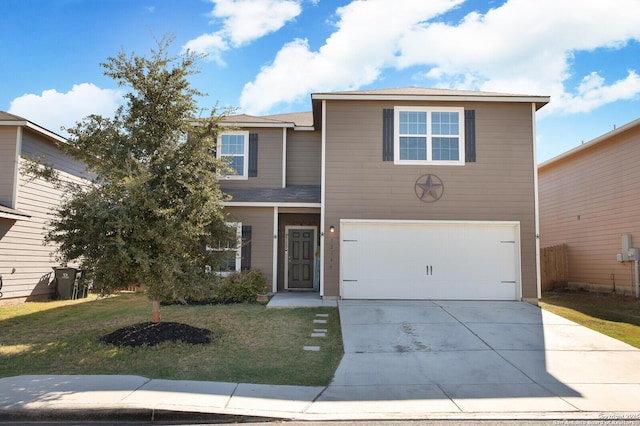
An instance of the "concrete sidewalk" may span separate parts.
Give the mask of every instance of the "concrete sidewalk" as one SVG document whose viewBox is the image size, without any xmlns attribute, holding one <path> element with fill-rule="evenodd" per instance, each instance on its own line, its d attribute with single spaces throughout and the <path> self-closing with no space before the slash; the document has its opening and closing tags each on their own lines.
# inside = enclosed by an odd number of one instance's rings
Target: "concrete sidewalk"
<svg viewBox="0 0 640 426">
<path fill-rule="evenodd" d="M 138 376 L 20 376 L 0 379 L 0 422 L 33 420 L 44 421 L 110 420 L 133 421 L 159 421 L 163 418 L 179 419 L 192 418 L 196 413 L 202 419 L 217 419 L 225 417 L 296 420 L 378 420 L 443 419 L 447 420 L 480 419 L 551 419 L 600 420 L 604 418 L 626 420 L 630 425 L 640 421 L 640 410 L 630 412 L 608 411 L 553 410 L 513 411 L 508 400 L 502 399 L 502 408 L 493 403 L 494 411 L 463 411 L 451 404 L 451 400 L 434 394 L 423 393 L 423 399 L 403 399 L 405 389 L 400 387 L 386 400 L 371 401 L 368 407 L 361 405 L 362 401 L 354 401 L 347 395 L 340 401 L 322 401 L 324 392 L 332 392 L 332 388 L 264 385 L 231 383 L 186 381 L 152 380 Z M 394 391 L 388 387 L 381 392 Z M 637 399 L 636 393 L 628 396 Z M 340 406 L 349 408 L 340 410 Z"/>
</svg>

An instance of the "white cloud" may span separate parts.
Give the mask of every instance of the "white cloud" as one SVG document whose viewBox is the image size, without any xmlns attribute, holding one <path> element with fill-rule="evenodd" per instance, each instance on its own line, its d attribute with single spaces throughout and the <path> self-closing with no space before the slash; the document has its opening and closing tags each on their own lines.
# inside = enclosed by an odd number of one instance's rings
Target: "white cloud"
<svg viewBox="0 0 640 426">
<path fill-rule="evenodd" d="M 221 35 L 213 33 L 215 34 L 204 34 L 187 42 L 183 47 L 183 51 L 189 50 L 196 53 L 207 55 L 207 59 L 216 62 L 220 65 L 224 65 L 225 63 L 221 56 L 221 53 L 229 49 L 228 43 L 226 41 Z"/>
<path fill-rule="evenodd" d="M 281 28 L 289 21 L 298 16 L 302 11 L 299 0 L 211 0 L 214 4 L 214 8 L 211 14 L 215 22 L 222 21 L 222 28 L 214 33 L 204 34 L 188 42 L 183 46 L 183 50 L 189 49 L 197 53 L 205 53 L 209 55 L 209 59 L 224 64 L 220 54 L 232 47 L 239 47 L 249 43 Z"/>
<path fill-rule="evenodd" d="M 242 111 L 257 114 L 266 112 L 275 104 L 282 102 L 292 102 L 308 95 L 310 91 L 327 91 L 337 89 L 344 90 L 371 83 L 378 78 L 382 69 L 393 64 L 400 38 L 408 29 L 423 21 L 434 17 L 462 2 L 462 0 L 442 0 L 422 1 L 400 0 L 396 1 L 382 0 L 358 0 L 336 10 L 338 18 L 337 29 L 317 52 L 311 51 L 306 40 L 296 40 L 284 46 L 278 53 L 272 64 L 263 68 L 254 81 L 246 84 L 243 90 L 240 102 Z"/>
<path fill-rule="evenodd" d="M 462 79 L 472 84 L 465 88 L 495 91 L 552 95 L 552 102 L 545 113 L 555 110 L 569 112 L 578 109 L 573 104 L 587 105 L 583 100 L 584 94 L 571 95 L 564 83 L 571 75 L 571 61 L 575 51 L 591 51 L 598 48 L 620 48 L 630 39 L 640 40 L 640 2 L 636 0 L 619 0 L 614 8 L 606 2 L 598 0 L 583 0 L 577 9 L 573 3 L 554 0 L 510 0 L 503 5 L 482 15 L 476 13 L 470 14 L 461 23 L 454 25 L 440 23 L 422 24 L 406 34 L 401 43 L 398 65 L 402 67 L 414 65 L 432 67 L 429 75 L 438 74 L 441 85 L 448 86 Z M 623 94 L 618 90 L 607 90 L 604 81 L 600 81 L 600 93 Z M 594 107 L 603 103 L 587 102 Z M 608 102 L 616 100 L 613 95 Z"/>
<path fill-rule="evenodd" d="M 41 95 L 31 94 L 26 94 L 17 98 L 12 101 L 8 112 L 22 117 L 42 127 L 66 137 L 68 133 L 61 131 L 61 127 L 73 127 L 79 121 L 91 114 L 99 114 L 105 116 L 110 116 L 114 113 L 122 98 L 120 92 L 109 89 L 102 89 L 90 83 L 74 85 L 68 93 L 61 93 L 53 89 L 43 91 Z"/>
<path fill-rule="evenodd" d="M 630 40 L 640 40 L 640 0 L 616 0 L 615 8 L 603 0 L 581 0 L 578 8 L 574 2 L 553 0 L 510 0 L 485 13 L 472 12 L 459 22 L 438 22 L 433 19 L 460 5 L 464 0 L 354 0 L 348 5 L 337 9 L 337 29 L 317 51 L 311 51 L 306 40 L 295 40 L 282 47 L 271 64 L 264 67 L 252 82 L 245 84 L 240 103 L 245 113 L 265 113 L 278 104 L 299 100 L 314 91 L 355 89 L 377 81 L 385 69 L 423 68 L 422 75 L 427 85 L 441 87 L 545 95 L 552 96 L 552 102 L 543 113 L 588 111 L 606 103 L 639 95 L 638 75 L 632 70 L 625 79 L 610 84 L 587 73 L 584 88 L 575 90 L 565 85 L 575 71 L 572 61 L 575 52 L 622 48 Z"/>
<path fill-rule="evenodd" d="M 606 85 L 604 79 L 597 72 L 593 72 L 584 78 L 579 86 L 577 95 L 573 96 L 568 96 L 564 103 L 564 111 L 567 113 L 581 113 L 588 112 L 608 103 L 623 100 L 631 99 L 640 93 L 640 76 L 634 71 L 629 71 L 627 77 L 610 85 Z"/>
<path fill-rule="evenodd" d="M 212 14 L 216 17 L 224 20 L 223 32 L 229 39 L 232 45 L 239 46 L 252 41 L 281 28 L 285 23 L 299 15 L 302 10 L 298 1 L 284 0 L 214 0 L 216 5 Z"/>
</svg>

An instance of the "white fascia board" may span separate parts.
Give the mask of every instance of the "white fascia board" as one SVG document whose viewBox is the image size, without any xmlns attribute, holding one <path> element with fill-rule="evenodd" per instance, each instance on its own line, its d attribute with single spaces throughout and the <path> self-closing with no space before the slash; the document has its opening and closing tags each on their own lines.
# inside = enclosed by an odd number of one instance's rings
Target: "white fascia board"
<svg viewBox="0 0 640 426">
<path fill-rule="evenodd" d="M 59 135 L 35 124 L 25 120 L 23 121 L 18 121 L 2 120 L 0 122 L 0 126 L 12 126 L 25 127 L 33 130 L 58 142 L 67 144 L 68 140 Z"/>
<path fill-rule="evenodd" d="M 295 126 L 294 129 L 294 131 L 315 131 L 315 127 L 313 126 Z"/>
<path fill-rule="evenodd" d="M 384 101 L 417 101 L 440 102 L 493 102 L 524 103 L 535 103 L 538 109 L 550 102 L 550 97 L 546 96 L 487 96 L 459 95 L 461 96 L 451 95 L 413 95 L 369 94 L 363 94 L 359 95 L 355 94 L 350 95 L 340 94 L 312 94 L 312 99 L 325 100 L 361 100 Z"/>
<path fill-rule="evenodd" d="M 261 123 L 247 122 L 249 123 L 241 122 L 230 122 L 228 123 L 220 123 L 220 127 L 244 128 L 295 128 L 295 125 L 292 123 Z"/>
<path fill-rule="evenodd" d="M 320 208 L 322 203 L 311 203 L 271 202 L 235 202 L 231 201 L 229 202 L 224 202 L 223 205 L 225 207 L 267 207 L 271 208 L 275 207 L 282 208 L 290 207 L 295 208 Z"/>
<path fill-rule="evenodd" d="M 15 220 L 25 220 L 30 221 L 32 217 L 28 215 L 16 214 L 5 212 L 0 212 L 0 218 Z"/>
<path fill-rule="evenodd" d="M 55 133 L 34 124 L 28 121 L 25 127 L 32 129 L 61 143 L 67 143 L 67 140 L 61 136 Z"/>
</svg>

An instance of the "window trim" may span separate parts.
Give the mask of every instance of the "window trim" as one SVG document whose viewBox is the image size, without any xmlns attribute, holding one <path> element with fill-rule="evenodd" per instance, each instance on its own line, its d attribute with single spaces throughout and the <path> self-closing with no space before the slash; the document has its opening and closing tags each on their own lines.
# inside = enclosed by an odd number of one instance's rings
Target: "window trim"
<svg viewBox="0 0 640 426">
<path fill-rule="evenodd" d="M 225 277 L 235 272 L 240 272 L 242 265 L 242 222 L 226 222 L 227 226 L 236 228 L 236 242 L 237 244 L 235 248 L 231 247 L 221 248 L 214 248 L 207 245 L 207 250 L 218 251 L 235 251 L 235 270 L 221 271 L 222 270 L 213 271 L 210 265 L 205 265 L 205 272 L 214 272 L 216 275 Z"/>
<path fill-rule="evenodd" d="M 230 174 L 225 176 L 225 179 L 232 180 L 248 180 L 249 174 L 248 172 L 249 168 L 249 131 L 225 131 L 218 137 L 216 153 L 217 158 L 232 157 L 243 157 L 244 161 L 243 162 L 244 166 L 242 175 L 236 174 Z M 242 155 L 234 154 L 222 154 L 223 148 L 222 138 L 226 135 L 242 135 L 244 138 L 244 152 Z"/>
<path fill-rule="evenodd" d="M 465 162 L 465 113 L 463 107 L 443 107 L 401 106 L 395 106 L 393 122 L 394 126 L 393 142 L 394 146 L 394 164 L 401 165 L 436 165 L 463 166 Z M 400 160 L 400 112 L 408 112 L 425 112 L 428 114 L 427 121 L 426 146 L 427 154 L 427 160 Z M 459 119 L 458 150 L 459 156 L 459 160 L 432 160 L 432 142 L 433 138 L 431 125 L 432 121 L 432 112 L 457 112 Z"/>
</svg>

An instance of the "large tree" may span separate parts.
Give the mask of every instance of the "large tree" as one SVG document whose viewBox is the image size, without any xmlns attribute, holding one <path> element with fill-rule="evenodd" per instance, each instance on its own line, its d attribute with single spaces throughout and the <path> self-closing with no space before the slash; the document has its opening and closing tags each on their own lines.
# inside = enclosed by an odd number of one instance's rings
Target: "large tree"
<svg viewBox="0 0 640 426">
<path fill-rule="evenodd" d="M 173 39 L 165 37 L 148 57 L 122 52 L 101 64 L 108 76 L 127 89 L 124 105 L 117 109 L 112 119 L 92 114 L 68 131 L 70 135 L 67 151 L 87 164 L 92 178 L 90 184 L 68 186 L 68 196 L 59 208 L 46 241 L 58 243 L 58 258 L 64 263 L 77 261 L 98 290 L 108 293 L 134 285 L 141 285 L 152 302 L 152 321 L 160 321 L 160 301 L 196 295 L 209 285 L 212 277 L 205 272 L 205 265 L 217 265 L 225 253 L 209 249 L 229 242 L 236 236 L 226 224 L 218 180 L 228 166 L 215 157 L 215 145 L 221 116 L 215 108 L 205 112 L 198 109 L 196 98 L 204 95 L 190 86 L 188 77 L 197 71 L 195 67 L 198 56 L 191 53 L 171 56 L 167 53 Z"/>
</svg>

